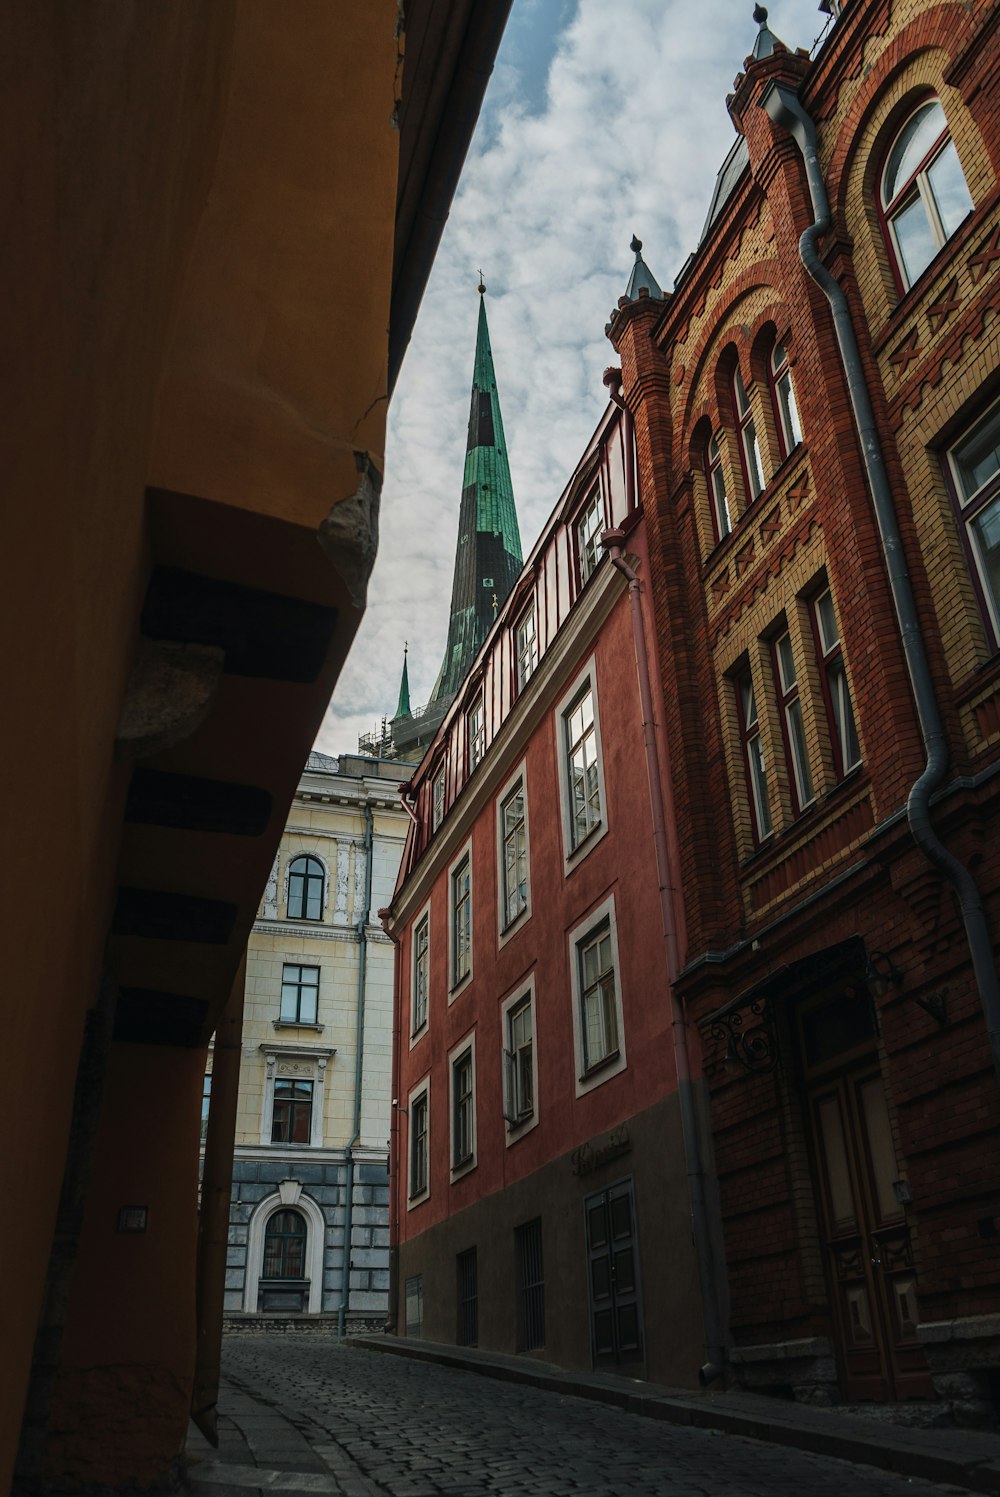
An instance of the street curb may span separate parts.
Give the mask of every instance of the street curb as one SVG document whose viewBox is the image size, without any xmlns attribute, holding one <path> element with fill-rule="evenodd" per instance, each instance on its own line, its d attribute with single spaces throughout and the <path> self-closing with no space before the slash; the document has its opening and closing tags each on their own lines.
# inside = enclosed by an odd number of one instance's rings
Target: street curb
<svg viewBox="0 0 1000 1497">
<path fill-rule="evenodd" d="M 903 1476 L 950 1484 L 975 1492 L 1000 1495 L 1000 1456 L 965 1460 L 935 1447 L 936 1431 L 909 1429 L 902 1438 L 897 1427 L 873 1426 L 870 1434 L 864 1430 L 833 1427 L 836 1413 L 793 1419 L 769 1410 L 755 1412 L 719 1407 L 708 1400 L 671 1393 L 649 1384 L 617 1384 L 595 1376 L 571 1373 L 511 1359 L 493 1359 L 479 1352 L 473 1355 L 454 1347 L 385 1335 L 348 1337 L 348 1345 L 464 1370 L 557 1393 L 604 1403 L 643 1417 L 694 1428 L 709 1429 L 867 1465 Z M 946 1432 L 961 1440 L 963 1431 Z M 818 1419 L 831 1421 L 830 1428 L 820 1424 Z M 969 1431 L 970 1443 L 977 1436 Z"/>
</svg>

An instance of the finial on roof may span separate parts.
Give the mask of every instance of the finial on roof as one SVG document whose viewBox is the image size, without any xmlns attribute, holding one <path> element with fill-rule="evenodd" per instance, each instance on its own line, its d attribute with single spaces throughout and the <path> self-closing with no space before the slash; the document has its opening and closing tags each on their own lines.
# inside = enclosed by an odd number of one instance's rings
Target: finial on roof
<svg viewBox="0 0 1000 1497">
<path fill-rule="evenodd" d="M 751 58 L 755 61 L 769 57 L 778 49 L 785 50 L 784 45 L 767 26 L 768 12 L 766 8 L 758 3 L 754 6 L 753 17 L 759 28 Z"/>
<path fill-rule="evenodd" d="M 664 293 L 641 256 L 642 241 L 633 234 L 630 246 L 635 255 L 635 261 L 625 294 L 625 302 L 634 302 L 642 295 L 662 300 Z"/>
<path fill-rule="evenodd" d="M 478 271 L 479 277 L 479 283 L 477 287 L 478 292 L 481 296 L 485 294 L 486 290 L 483 273 L 481 269 Z"/>
</svg>

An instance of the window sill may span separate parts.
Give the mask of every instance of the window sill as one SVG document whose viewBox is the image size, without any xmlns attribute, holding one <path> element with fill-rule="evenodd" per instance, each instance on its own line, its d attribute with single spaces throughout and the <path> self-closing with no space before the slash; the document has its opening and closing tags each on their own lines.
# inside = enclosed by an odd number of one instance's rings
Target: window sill
<svg viewBox="0 0 1000 1497">
<path fill-rule="evenodd" d="M 564 857 L 564 872 L 568 876 L 586 857 L 607 832 L 608 828 L 606 820 L 602 818 L 591 827 L 583 838 Z"/>
<path fill-rule="evenodd" d="M 449 989 L 448 994 L 448 1004 L 451 1005 L 472 982 L 472 973 L 471 970 Z"/>
<path fill-rule="evenodd" d="M 315 1033 L 323 1033 L 325 1025 L 296 1020 L 282 1019 L 276 1019 L 272 1021 L 275 1030 L 286 1030 L 290 1029 L 305 1030 Z"/>
<path fill-rule="evenodd" d="M 409 1195 L 407 1199 L 407 1210 L 413 1209 L 428 1200 L 430 1193 L 429 1188 L 425 1188 L 414 1194 Z"/>
<path fill-rule="evenodd" d="M 582 1083 L 589 1082 L 606 1069 L 618 1063 L 621 1059 L 620 1050 L 616 1049 L 606 1055 L 586 1069 L 577 1079 Z"/>
<path fill-rule="evenodd" d="M 410 1048 L 414 1045 L 427 1034 L 429 1027 L 428 1021 L 426 1019 L 422 1024 L 412 1031 L 410 1037 Z"/>
<path fill-rule="evenodd" d="M 501 948 L 530 920 L 531 910 L 530 904 L 526 904 L 522 910 L 510 921 L 501 927 L 498 934 L 498 947 Z"/>
<path fill-rule="evenodd" d="M 462 1178 L 474 1170 L 477 1166 L 478 1161 L 474 1154 L 464 1160 L 453 1164 L 450 1173 L 450 1180 L 453 1183 Z"/>
<path fill-rule="evenodd" d="M 285 921 L 299 925 L 320 925 L 324 924 L 323 916 L 317 917 L 292 916 L 287 913 L 284 917 Z"/>
</svg>

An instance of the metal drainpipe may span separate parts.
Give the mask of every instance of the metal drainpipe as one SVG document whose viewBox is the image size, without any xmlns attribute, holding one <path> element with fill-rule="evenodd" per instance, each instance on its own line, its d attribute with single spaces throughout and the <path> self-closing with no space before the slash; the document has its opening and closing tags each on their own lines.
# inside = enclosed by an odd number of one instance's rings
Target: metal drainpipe
<svg viewBox="0 0 1000 1497">
<path fill-rule="evenodd" d="M 679 958 L 659 761 L 653 722 L 652 696 L 638 576 L 623 557 L 621 548 L 626 536 L 619 528 L 605 532 L 601 540 L 613 563 L 627 580 L 642 717 L 642 727 L 649 789 L 663 937 L 666 953 L 672 1040 L 685 1161 L 701 1297 L 707 1357 L 698 1374 L 702 1385 L 708 1385 L 723 1373 L 725 1355 L 725 1334 L 720 1307 L 724 1300 L 711 1228 L 700 1128 L 690 1068 L 686 1015 L 674 988 Z"/>
<path fill-rule="evenodd" d="M 399 1096 L 401 1025 L 400 942 L 390 927 L 390 908 L 381 908 L 378 913 L 383 930 L 392 942 L 394 949 L 392 1083 L 389 1148 L 389 1305 L 385 1330 L 391 1334 L 398 1333 L 399 1229 Z"/>
<path fill-rule="evenodd" d="M 361 1132 L 362 1078 L 364 1043 L 364 1021 L 367 945 L 367 927 L 370 913 L 372 880 L 373 817 L 370 802 L 364 807 L 365 823 L 364 847 L 366 861 L 364 907 L 357 924 L 360 946 L 358 983 L 356 1005 L 356 1058 L 354 1100 L 353 1134 L 345 1150 L 347 1176 L 341 1295 L 338 1311 L 337 1330 L 338 1339 L 342 1339 L 345 1333 L 346 1316 L 350 1297 L 350 1273 L 355 1163 L 353 1151 Z"/>
<path fill-rule="evenodd" d="M 1000 1076 L 1000 989 L 991 939 L 980 893 L 971 872 L 954 856 L 937 835 L 930 818 L 930 795 L 943 784 L 948 762 L 947 742 L 935 694 L 876 424 L 851 317 L 843 289 L 820 260 L 816 245 L 832 221 L 820 165 L 815 125 L 792 89 L 772 80 L 759 101 L 774 123 L 790 132 L 803 157 L 815 220 L 802 234 L 799 242 L 801 262 L 829 301 L 880 536 L 923 741 L 926 766 L 909 791 L 906 810 L 912 836 L 922 855 L 950 881 L 959 903 L 998 1080 Z"/>
</svg>

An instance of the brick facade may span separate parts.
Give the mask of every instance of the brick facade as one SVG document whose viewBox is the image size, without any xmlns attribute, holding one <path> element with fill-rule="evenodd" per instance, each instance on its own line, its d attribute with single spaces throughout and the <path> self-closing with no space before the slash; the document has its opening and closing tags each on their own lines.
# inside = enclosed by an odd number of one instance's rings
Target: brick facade
<svg viewBox="0 0 1000 1497">
<path fill-rule="evenodd" d="M 792 88 L 814 121 L 834 225 L 818 244 L 822 261 L 843 289 L 854 324 L 947 743 L 948 769 L 932 810 L 938 836 L 973 872 L 995 932 L 1000 865 L 995 836 L 1000 659 L 945 465 L 947 447 L 985 412 L 1000 388 L 1000 193 L 1000 84 L 995 7 L 853 0 L 814 61 L 778 48 L 740 76 L 729 107 L 750 161 L 671 294 L 621 303 L 610 327 L 635 425 L 639 475 L 651 560 L 647 602 L 655 618 L 681 863 L 687 944 L 678 989 L 704 1045 L 731 1293 L 735 1373 L 753 1386 L 792 1387 L 805 1396 L 928 1396 L 932 1381 L 974 1415 L 1000 1362 L 998 1085 L 963 924 L 952 889 L 917 849 L 906 825 L 905 802 L 926 761 L 888 576 L 829 304 L 800 261 L 799 236 L 814 221 L 801 154 L 759 104 L 772 80 Z M 939 98 L 973 206 L 904 293 L 880 215 L 879 192 L 889 150 L 915 108 Z M 852 1249 L 880 1261 L 864 1283 L 835 1222 L 834 1089 L 844 1108 L 870 1107 L 848 1164 L 852 1179 L 894 1174 L 896 1199 L 881 1202 Z M 773 641 L 787 629 L 796 668 L 801 751 L 814 796 L 799 810 Z M 837 1043 L 809 1056 L 811 1015 L 846 999 L 872 1014 L 871 1033 L 837 1063 Z M 802 435 L 786 455 L 768 371 L 775 343 L 786 347 Z M 749 499 L 731 383 L 738 364 L 749 397 L 765 484 Z M 704 455 L 710 435 L 718 437 L 733 529 L 717 541 Z M 753 813 L 749 737 L 740 681 L 753 681 L 766 812 Z M 844 683 L 854 710 L 859 762 L 845 764 L 833 696 Z M 817 610 L 830 588 L 844 665 L 831 675 Z M 881 1327 L 866 1338 L 879 1295 Z"/>
</svg>

